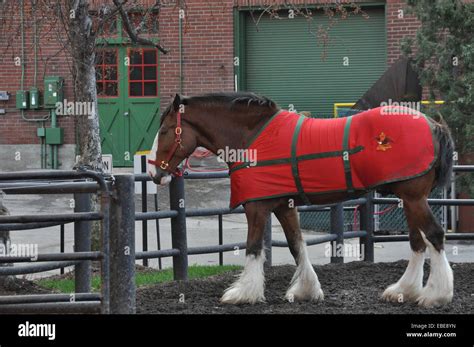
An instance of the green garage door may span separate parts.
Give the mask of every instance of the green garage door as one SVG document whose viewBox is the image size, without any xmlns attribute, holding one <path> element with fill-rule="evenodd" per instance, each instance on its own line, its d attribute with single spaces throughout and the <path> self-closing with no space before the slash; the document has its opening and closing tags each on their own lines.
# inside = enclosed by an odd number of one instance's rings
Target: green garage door
<svg viewBox="0 0 474 347">
<path fill-rule="evenodd" d="M 383 8 L 365 8 L 368 18 L 357 15 L 351 15 L 345 20 L 340 20 L 329 30 L 329 41 L 326 47 L 326 56 L 323 57 L 324 48 L 317 38 L 319 26 L 327 27 L 328 20 L 322 13 L 315 11 L 311 24 L 303 17 L 288 18 L 287 13 L 282 12 L 279 19 L 272 19 L 267 15 L 262 16 L 257 27 L 251 16 L 244 11 L 240 15 L 240 34 L 237 44 L 238 56 L 243 58 L 240 72 L 239 89 L 251 91 L 268 96 L 278 102 L 282 108 L 289 108 L 292 104 L 297 111 L 310 111 L 315 117 L 328 117 L 332 115 L 334 102 L 354 102 L 379 78 L 386 68 L 386 48 L 385 17 Z M 258 18 L 259 12 L 254 12 L 254 18 Z"/>
</svg>

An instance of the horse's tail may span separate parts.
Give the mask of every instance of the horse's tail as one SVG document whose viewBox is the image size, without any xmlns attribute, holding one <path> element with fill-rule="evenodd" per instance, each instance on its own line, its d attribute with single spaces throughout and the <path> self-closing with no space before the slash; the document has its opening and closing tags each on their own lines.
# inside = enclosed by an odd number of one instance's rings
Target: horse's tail
<svg viewBox="0 0 474 347">
<path fill-rule="evenodd" d="M 446 186 L 451 180 L 453 166 L 454 144 L 449 127 L 440 113 L 438 113 L 440 119 L 436 120 L 431 119 L 432 123 L 434 137 L 438 142 L 438 156 L 435 168 L 436 181 L 434 186 L 442 188 Z"/>
</svg>

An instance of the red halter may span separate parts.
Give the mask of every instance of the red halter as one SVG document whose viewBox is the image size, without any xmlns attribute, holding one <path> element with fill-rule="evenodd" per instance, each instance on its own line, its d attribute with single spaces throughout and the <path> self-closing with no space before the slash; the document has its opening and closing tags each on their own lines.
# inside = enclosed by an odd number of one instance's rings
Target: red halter
<svg viewBox="0 0 474 347">
<path fill-rule="evenodd" d="M 152 164 L 164 171 L 166 171 L 177 176 L 182 176 L 183 174 L 182 172 L 178 167 L 174 172 L 169 169 L 169 162 L 173 157 L 178 148 L 183 146 L 181 146 L 182 141 L 181 136 L 182 132 L 181 121 L 181 114 L 179 111 L 177 114 L 177 125 L 175 129 L 175 142 L 172 147 L 169 153 L 167 158 L 159 163 L 154 160 L 148 160 L 148 163 Z"/>
</svg>

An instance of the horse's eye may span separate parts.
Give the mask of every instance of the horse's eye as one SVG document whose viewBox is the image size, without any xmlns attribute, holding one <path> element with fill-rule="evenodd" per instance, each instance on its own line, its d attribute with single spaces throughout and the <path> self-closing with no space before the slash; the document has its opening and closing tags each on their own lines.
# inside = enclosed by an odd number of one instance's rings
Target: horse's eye
<svg viewBox="0 0 474 347">
<path fill-rule="evenodd" d="M 168 129 L 164 129 L 160 130 L 160 135 L 165 135 L 167 133 Z"/>
</svg>

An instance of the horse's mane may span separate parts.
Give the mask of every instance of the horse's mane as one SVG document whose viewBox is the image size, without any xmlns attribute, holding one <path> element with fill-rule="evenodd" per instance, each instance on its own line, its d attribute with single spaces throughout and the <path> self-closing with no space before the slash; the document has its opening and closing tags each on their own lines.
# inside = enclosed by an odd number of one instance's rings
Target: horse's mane
<svg viewBox="0 0 474 347">
<path fill-rule="evenodd" d="M 170 102 L 168 106 L 166 107 L 161 116 L 160 121 L 160 127 L 161 127 L 163 122 L 166 117 L 170 112 L 173 105 L 173 102 Z"/>
<path fill-rule="evenodd" d="M 192 97 L 188 100 L 191 102 L 195 101 L 205 103 L 219 105 L 227 105 L 233 109 L 237 107 L 243 106 L 247 107 L 256 106 L 267 108 L 276 108 L 277 106 L 275 102 L 266 97 L 257 95 L 257 94 L 250 92 L 221 92 L 217 93 L 211 93 Z"/>
<path fill-rule="evenodd" d="M 267 97 L 261 96 L 251 92 L 220 92 L 216 93 L 211 93 L 184 98 L 185 104 L 201 103 L 210 106 L 227 106 L 231 111 L 239 108 L 244 108 L 257 107 L 265 109 L 274 113 L 279 109 L 278 105 L 273 101 Z M 171 102 L 163 112 L 160 122 L 160 127 L 167 115 L 170 113 L 173 103 Z"/>
</svg>

